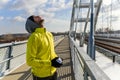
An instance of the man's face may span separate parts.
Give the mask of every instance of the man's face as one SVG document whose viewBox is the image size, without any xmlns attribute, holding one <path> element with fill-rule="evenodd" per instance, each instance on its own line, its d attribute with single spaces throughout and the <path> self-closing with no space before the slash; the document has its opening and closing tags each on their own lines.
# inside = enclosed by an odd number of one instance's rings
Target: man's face
<svg viewBox="0 0 120 80">
<path fill-rule="evenodd" d="M 41 17 L 37 16 L 33 16 L 34 21 L 39 24 L 41 20 Z"/>
</svg>

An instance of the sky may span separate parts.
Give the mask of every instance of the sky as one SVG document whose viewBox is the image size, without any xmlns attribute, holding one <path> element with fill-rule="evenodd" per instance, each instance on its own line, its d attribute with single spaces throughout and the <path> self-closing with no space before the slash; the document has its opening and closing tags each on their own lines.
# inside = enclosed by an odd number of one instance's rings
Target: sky
<svg viewBox="0 0 120 80">
<path fill-rule="evenodd" d="M 28 16 L 29 17 L 31 15 L 37 15 L 41 16 L 45 20 L 44 24 L 48 31 L 55 32 L 62 32 L 67 31 L 69 30 L 70 20 L 71 18 L 72 0 L 0 0 L 0 34 L 17 33 L 26 33 L 25 27 L 25 23 Z"/>
<path fill-rule="evenodd" d="M 44 24 L 48 31 L 55 32 L 61 32 L 68 31 L 70 27 L 70 23 L 71 17 L 72 8 L 73 0 L 0 0 L 0 34 L 17 33 L 26 33 L 25 26 L 26 19 L 31 15 L 38 15 L 45 19 L 45 20 Z M 99 15 L 98 26 L 98 28 L 101 28 L 101 26 L 105 27 L 111 24 L 109 23 L 111 19 L 112 21 L 112 28 L 117 29 L 117 30 L 120 29 L 120 10 L 120 0 L 107 0 L 103 0 L 103 11 L 102 9 Z M 111 15 L 110 8 L 111 1 L 112 1 L 112 17 L 114 18 L 110 19 L 109 15 L 110 16 Z M 85 2 L 89 0 L 83 0 Z M 104 20 L 106 21 L 101 21 Z M 114 28 L 113 26 L 114 24 Z"/>
<path fill-rule="evenodd" d="M 99 15 L 98 19 L 99 17 L 97 24 L 98 24 L 97 27 L 100 28 L 107 28 L 107 27 L 113 30 L 120 30 L 120 0 L 103 0 L 103 1 Z"/>
<path fill-rule="evenodd" d="M 115 30 L 113 31 L 120 30 L 120 0 L 102 0 L 102 3 L 99 14 L 98 13 L 98 18 L 96 27 L 96 31 L 100 30 L 101 28 L 102 31 L 106 31 L 107 28 L 109 28 L 109 30 Z M 82 18 L 87 17 L 88 9 L 85 9 L 81 10 L 81 12 L 82 14 L 79 14 L 80 16 L 81 19 L 81 15 L 82 15 Z M 81 23 L 83 24 L 79 23 L 81 24 L 77 24 L 81 26 L 79 27 L 78 25 L 77 32 L 81 32 L 84 31 L 84 27 L 85 23 Z M 88 23 L 87 30 L 85 31 L 89 32 L 90 30 L 90 23 Z M 95 3 L 97 0 L 94 0 Z M 89 2 L 87 0 L 85 1 Z M 81 0 L 83 1 L 85 0 Z M 95 10 L 93 11 L 95 12 Z M 95 15 L 95 13 L 93 14 Z M 90 16 L 89 17 L 90 19 Z"/>
</svg>

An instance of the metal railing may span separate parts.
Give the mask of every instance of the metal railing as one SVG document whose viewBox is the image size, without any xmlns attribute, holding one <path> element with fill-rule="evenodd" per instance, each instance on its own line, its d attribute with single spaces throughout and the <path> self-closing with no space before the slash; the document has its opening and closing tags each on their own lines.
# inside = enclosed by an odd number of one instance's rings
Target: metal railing
<svg viewBox="0 0 120 80">
<path fill-rule="evenodd" d="M 25 57 L 26 49 L 26 45 L 27 41 L 23 41 L 21 42 L 13 43 L 1 44 L 0 47 L 0 77 L 6 74 L 7 73 L 11 72 L 12 71 L 18 67 L 26 62 Z M 64 38 L 64 36 L 62 35 L 60 36 L 54 36 L 55 44 L 56 47 L 57 45 L 57 44 L 61 42 Z M 31 74 L 32 73 L 28 74 L 24 80 L 27 80 Z"/>
<path fill-rule="evenodd" d="M 4 76 L 2 75 L 6 74 L 7 70 L 9 72 L 13 69 L 19 66 L 24 63 L 25 63 L 25 58 L 26 44 L 27 41 L 21 41 L 23 42 L 12 43 L 8 43 L 0 46 L 0 76 Z"/>
<path fill-rule="evenodd" d="M 106 75 L 95 63 L 86 53 L 82 50 L 74 40 L 70 37 L 70 44 L 72 59 L 73 65 L 73 69 L 75 77 L 75 80 L 110 80 Z M 21 49 L 26 49 L 25 46 L 26 48 L 26 42 L 21 42 L 23 43 L 9 44 L 4 46 L 0 46 L 0 54 L 2 61 L 0 61 L 0 72 L 1 76 L 4 75 L 5 71 L 10 70 L 12 69 L 23 63 L 25 63 L 24 56 L 25 58 L 25 52 L 27 50 L 23 50 L 24 52 L 20 52 L 22 51 Z M 64 39 L 62 37 L 61 39 L 62 40 L 58 40 L 57 41 L 56 43 L 55 41 L 55 46 L 58 46 L 56 45 Z M 29 74 L 28 77 L 27 76 L 25 80 L 27 80 L 31 74 Z M 19 63 L 21 64 L 16 64 L 18 63 Z M 17 49 L 18 51 L 15 50 Z M 20 46 L 21 48 L 20 50 Z M 3 50 L 3 54 L 2 52 Z M 16 66 L 14 65 L 18 65 Z M 21 60 L 18 60 L 19 59 Z"/>
<path fill-rule="evenodd" d="M 88 56 L 86 52 L 84 52 L 83 48 L 80 48 L 78 44 L 72 39 L 74 38 L 69 37 L 70 41 L 71 54 L 72 58 L 73 66 L 73 70 L 75 78 L 75 80 L 110 80 L 108 76 L 98 67 L 94 60 L 93 60 Z"/>
</svg>

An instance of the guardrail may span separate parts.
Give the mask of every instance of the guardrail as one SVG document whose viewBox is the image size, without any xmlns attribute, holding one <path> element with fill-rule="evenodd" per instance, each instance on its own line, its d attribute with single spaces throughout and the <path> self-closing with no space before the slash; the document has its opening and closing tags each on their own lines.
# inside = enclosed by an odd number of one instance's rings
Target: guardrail
<svg viewBox="0 0 120 80">
<path fill-rule="evenodd" d="M 116 57 L 120 57 L 120 54 L 117 53 L 104 48 L 100 47 L 101 46 L 96 46 L 97 51 L 98 51 L 102 53 L 106 56 L 110 58 L 111 56 L 113 63 L 116 61 Z"/>
<path fill-rule="evenodd" d="M 25 59 L 23 58 L 25 58 L 25 54 L 26 48 L 25 49 L 26 45 L 26 42 L 28 41 L 21 41 L 23 42 L 12 43 L 8 43 L 0 46 L 0 76 L 2 76 L 7 72 L 8 72 L 17 67 L 19 66 L 17 65 L 22 65 L 20 64 L 25 63 Z"/>
<path fill-rule="evenodd" d="M 70 42 L 70 46 L 72 59 L 73 65 L 73 70 L 75 78 L 75 80 L 110 80 L 110 79 L 97 65 L 94 60 L 93 60 L 88 56 L 86 52 L 84 52 L 84 50 L 78 46 L 78 44 L 70 37 L 69 36 Z"/>
<path fill-rule="evenodd" d="M 25 61 L 25 57 L 26 45 L 27 41 L 23 41 L 23 42 L 12 43 L 8 43 L 6 44 L 0 45 L 0 77 L 4 75 L 8 72 L 10 72 L 15 69 L 21 65 L 25 63 L 26 59 Z M 56 37 L 55 40 L 55 46 L 57 46 L 57 44 L 61 42 L 64 38 L 64 36 L 54 36 Z M 26 80 L 28 79 L 26 78 L 28 78 L 30 74 L 29 73 L 28 77 L 25 78 L 27 79 L 23 79 Z"/>
</svg>

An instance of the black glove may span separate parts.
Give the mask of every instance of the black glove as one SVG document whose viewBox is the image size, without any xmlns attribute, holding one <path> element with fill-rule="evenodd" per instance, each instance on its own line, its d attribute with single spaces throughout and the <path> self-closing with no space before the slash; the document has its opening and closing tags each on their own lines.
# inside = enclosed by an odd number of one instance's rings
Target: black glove
<svg viewBox="0 0 120 80">
<path fill-rule="evenodd" d="M 57 68 L 62 66 L 63 64 L 63 62 L 61 58 L 57 57 L 56 57 L 50 62 L 52 62 L 52 66 L 56 67 Z"/>
</svg>

